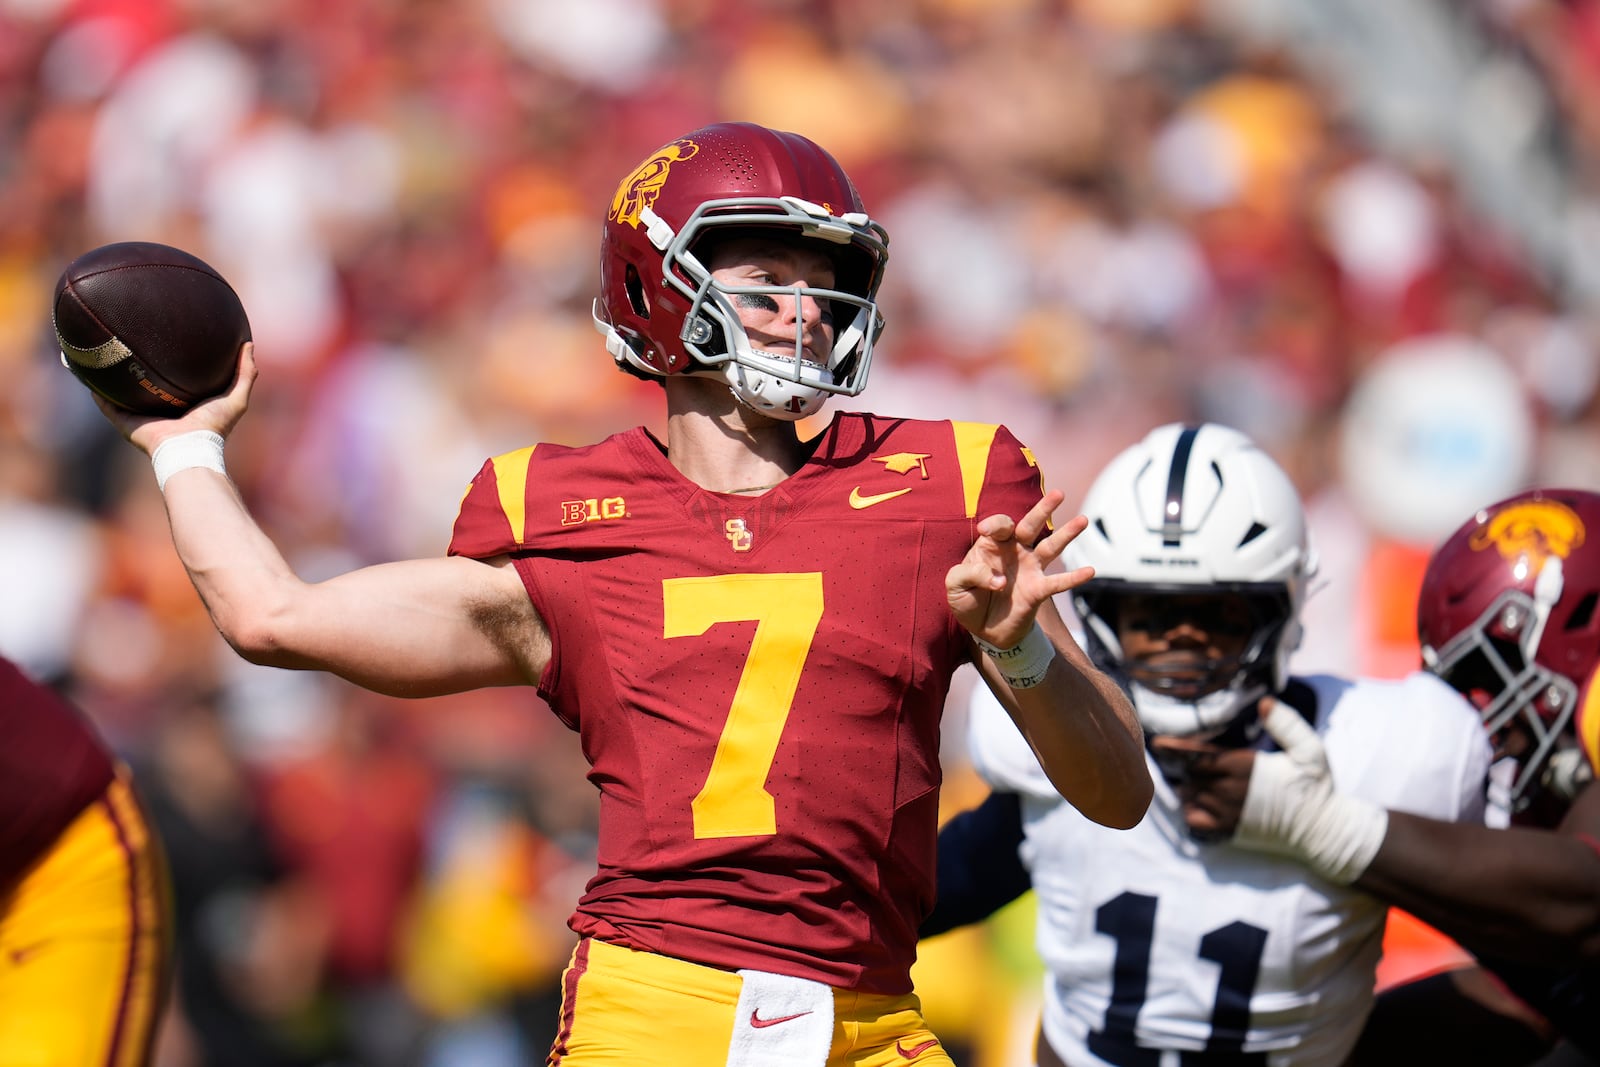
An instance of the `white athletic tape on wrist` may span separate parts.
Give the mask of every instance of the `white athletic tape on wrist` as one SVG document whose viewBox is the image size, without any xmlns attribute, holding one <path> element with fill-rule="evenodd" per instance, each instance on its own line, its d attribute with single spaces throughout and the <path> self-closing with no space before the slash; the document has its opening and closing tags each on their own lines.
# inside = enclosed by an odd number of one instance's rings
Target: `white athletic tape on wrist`
<svg viewBox="0 0 1600 1067">
<path fill-rule="evenodd" d="M 1042 683 L 1050 665 L 1058 651 L 1036 621 L 1032 628 L 1015 647 L 1002 649 L 980 638 L 975 638 L 979 646 L 996 664 L 1007 683 L 1014 689 L 1032 688 Z"/>
<path fill-rule="evenodd" d="M 151 453 L 151 460 L 159 486 L 163 491 L 169 478 L 179 471 L 191 468 L 205 468 L 227 476 L 224 461 L 224 439 L 213 431 L 191 431 L 165 440 Z"/>
<path fill-rule="evenodd" d="M 1369 866 L 1386 836 L 1388 813 L 1384 808 L 1365 800 L 1337 793 L 1320 736 L 1289 706 L 1279 704 L 1263 723 L 1285 751 L 1257 754 L 1234 841 L 1240 846 L 1295 857 L 1327 880 L 1344 886 L 1354 882 Z"/>
</svg>

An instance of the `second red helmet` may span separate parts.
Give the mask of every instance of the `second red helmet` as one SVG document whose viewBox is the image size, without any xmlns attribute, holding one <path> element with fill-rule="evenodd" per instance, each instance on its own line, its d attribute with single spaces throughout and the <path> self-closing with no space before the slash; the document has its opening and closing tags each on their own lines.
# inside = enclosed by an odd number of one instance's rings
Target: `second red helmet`
<svg viewBox="0 0 1600 1067">
<path fill-rule="evenodd" d="M 1425 572 L 1418 603 L 1419 636 L 1425 665 L 1479 705 L 1486 727 L 1499 743 L 1514 729 L 1525 737 L 1511 796 L 1514 811 L 1524 807 L 1551 770 L 1552 756 L 1574 748 L 1573 720 L 1581 687 L 1600 658 L 1600 494 L 1582 490 L 1540 488 L 1523 492 L 1477 512 L 1435 551 Z"/>
</svg>

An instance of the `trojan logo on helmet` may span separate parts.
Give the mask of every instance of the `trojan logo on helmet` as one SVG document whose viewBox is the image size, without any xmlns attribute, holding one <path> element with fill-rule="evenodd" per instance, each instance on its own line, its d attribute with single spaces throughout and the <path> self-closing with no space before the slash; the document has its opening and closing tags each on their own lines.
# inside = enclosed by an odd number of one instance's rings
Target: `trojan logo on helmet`
<svg viewBox="0 0 1600 1067">
<path fill-rule="evenodd" d="M 1528 568 L 1528 574 L 1537 575 L 1549 557 L 1566 558 L 1585 541 L 1585 525 L 1573 510 L 1556 501 L 1542 500 L 1516 504 L 1493 514 L 1470 538 L 1469 544 L 1475 551 L 1495 547 L 1506 561 Z"/>
<path fill-rule="evenodd" d="M 621 182 L 614 197 L 609 216 L 614 221 L 638 227 L 642 213 L 654 203 L 666 182 L 672 165 L 677 161 L 693 158 L 699 151 L 699 146 L 691 140 L 684 138 L 668 144 L 651 156 Z"/>
</svg>

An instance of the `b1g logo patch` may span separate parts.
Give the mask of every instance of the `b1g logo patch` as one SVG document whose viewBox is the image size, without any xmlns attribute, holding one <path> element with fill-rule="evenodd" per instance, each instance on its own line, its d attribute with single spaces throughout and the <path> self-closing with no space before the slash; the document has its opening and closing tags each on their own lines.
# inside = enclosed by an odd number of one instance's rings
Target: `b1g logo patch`
<svg viewBox="0 0 1600 1067">
<path fill-rule="evenodd" d="M 608 497 L 565 501 L 561 503 L 561 526 L 566 527 L 592 522 L 622 519 L 627 517 L 627 510 L 624 497 Z"/>
</svg>

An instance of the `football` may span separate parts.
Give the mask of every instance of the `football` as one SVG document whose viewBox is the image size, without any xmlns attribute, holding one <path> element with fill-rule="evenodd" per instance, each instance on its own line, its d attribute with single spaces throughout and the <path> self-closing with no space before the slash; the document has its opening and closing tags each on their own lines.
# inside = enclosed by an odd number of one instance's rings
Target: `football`
<svg viewBox="0 0 1600 1067">
<path fill-rule="evenodd" d="M 125 410 L 145 415 L 177 416 L 203 400 L 224 393 L 233 382 L 240 346 L 251 337 L 249 321 L 239 296 L 224 278 L 203 260 L 178 248 L 151 242 L 120 242 L 93 248 L 68 264 L 55 286 L 52 316 L 63 365 L 98 395 Z"/>
</svg>

